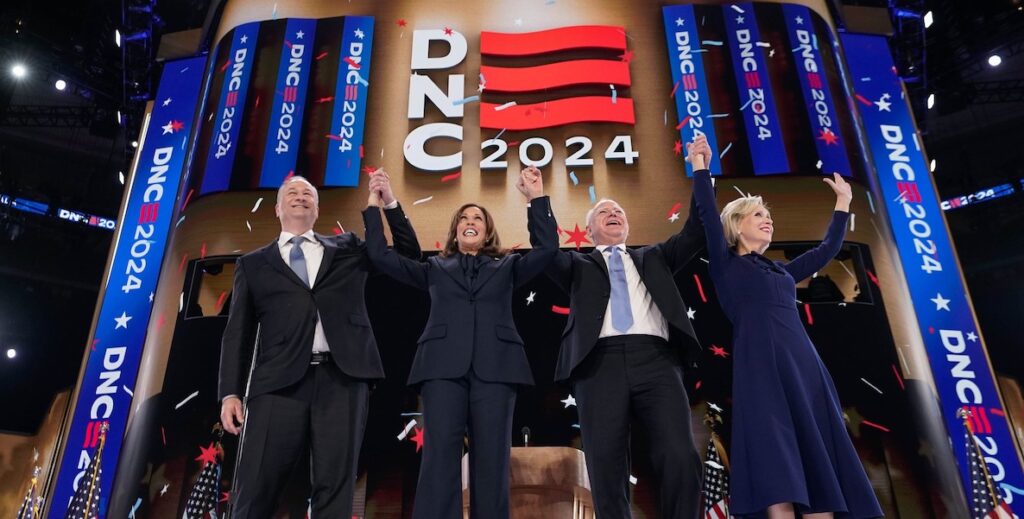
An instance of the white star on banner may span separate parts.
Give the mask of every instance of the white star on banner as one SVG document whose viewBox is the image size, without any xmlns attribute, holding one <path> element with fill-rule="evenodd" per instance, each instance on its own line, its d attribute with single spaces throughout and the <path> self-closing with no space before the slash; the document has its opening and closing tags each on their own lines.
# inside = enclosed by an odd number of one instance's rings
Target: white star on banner
<svg viewBox="0 0 1024 519">
<path fill-rule="evenodd" d="M 240 43 L 245 44 L 247 43 L 248 36 L 247 35 L 243 35 L 240 39 Z"/>
<path fill-rule="evenodd" d="M 950 300 L 942 297 L 941 293 L 937 293 L 936 297 L 930 300 L 936 304 L 936 310 L 943 310 L 950 311 L 949 304 Z"/>
<path fill-rule="evenodd" d="M 168 98 L 163 101 L 162 106 L 167 106 L 172 102 L 172 98 Z"/>
<path fill-rule="evenodd" d="M 683 26 L 684 24 L 684 20 L 680 17 L 675 20 L 676 26 Z"/>
<path fill-rule="evenodd" d="M 567 408 L 571 406 L 577 406 L 576 401 L 574 397 L 570 394 L 566 399 L 561 400 L 561 402 L 565 404 L 565 408 Z"/>
<path fill-rule="evenodd" d="M 296 39 L 300 39 L 299 40 L 303 39 L 304 35 L 304 33 L 302 30 L 298 30 L 296 34 Z"/>
<path fill-rule="evenodd" d="M 744 24 L 744 17 L 742 16 L 737 16 L 736 19 L 736 23 L 739 24 Z"/>
<path fill-rule="evenodd" d="M 804 21 L 804 20 L 802 17 L 798 16 L 795 19 L 795 20 L 798 25 L 803 25 Z"/>
<path fill-rule="evenodd" d="M 890 108 L 891 104 L 888 100 L 890 97 L 888 93 L 884 93 L 877 101 L 874 101 L 874 103 L 878 108 L 879 111 L 891 112 Z"/>
<path fill-rule="evenodd" d="M 363 31 L 360 29 L 356 29 L 354 32 L 355 36 L 360 39 L 363 39 L 365 35 Z"/>
<path fill-rule="evenodd" d="M 123 311 L 120 317 L 115 317 L 116 324 L 115 329 L 123 328 L 127 329 L 127 325 L 128 321 L 132 319 L 132 316 L 129 316 Z"/>
<path fill-rule="evenodd" d="M 174 129 L 173 128 L 173 121 L 169 121 L 167 124 L 161 127 L 163 131 L 162 135 L 165 135 L 169 133 L 173 133 Z"/>
<path fill-rule="evenodd" d="M 978 340 L 978 336 L 972 331 L 967 334 L 967 339 L 973 342 L 975 342 Z"/>
</svg>

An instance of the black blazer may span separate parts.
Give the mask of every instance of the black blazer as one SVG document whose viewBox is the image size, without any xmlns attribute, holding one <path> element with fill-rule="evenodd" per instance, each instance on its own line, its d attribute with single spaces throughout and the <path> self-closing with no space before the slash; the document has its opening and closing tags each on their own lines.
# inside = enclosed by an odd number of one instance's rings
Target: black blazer
<svg viewBox="0 0 1024 519">
<path fill-rule="evenodd" d="M 574 369 L 582 363 L 597 342 L 610 296 L 610 282 L 606 262 L 597 248 L 587 254 L 574 251 L 560 251 L 545 273 L 570 295 L 570 311 L 567 323 L 562 335 L 561 346 L 556 366 L 555 381 L 569 380 Z M 670 344 L 681 348 L 682 357 L 687 366 L 694 367 L 701 348 L 686 313 L 686 308 L 674 280 L 674 274 L 689 262 L 705 245 L 704 232 L 695 206 L 691 198 L 690 214 L 681 231 L 660 243 L 640 248 L 627 250 L 655 304 L 667 320 Z"/>
<path fill-rule="evenodd" d="M 318 312 L 335 363 L 347 375 L 362 379 L 381 379 L 385 375 L 367 314 L 364 295 L 365 282 L 372 268 L 366 253 L 366 245 L 350 231 L 337 236 L 315 235 L 324 248 L 324 255 L 312 289 L 308 288 L 283 260 L 276 239 L 265 247 L 242 256 L 237 260 L 229 318 L 222 341 L 219 388 L 220 399 L 230 394 L 243 395 L 249 365 L 241 366 L 243 349 L 252 344 L 258 327 L 260 341 L 249 392 L 250 397 L 284 388 L 300 380 L 309 367 Z M 405 256 L 420 258 L 421 252 L 413 228 L 400 224 L 407 220 L 400 206 L 385 212 L 393 227 L 396 249 Z"/>
<path fill-rule="evenodd" d="M 408 381 L 411 386 L 430 379 L 460 378 L 472 370 L 484 381 L 532 385 L 533 377 L 521 339 L 514 325 L 511 303 L 513 291 L 543 271 L 557 252 L 558 242 L 555 220 L 550 211 L 548 197 L 539 197 L 533 200 L 528 211 L 528 227 L 533 250 L 524 256 L 516 253 L 488 260 L 480 265 L 476 280 L 471 287 L 463 272 L 458 256 L 444 258 L 436 255 L 423 262 L 403 258 L 387 249 L 379 212 L 376 208 L 369 208 L 363 212 L 368 255 L 376 267 L 399 281 L 430 292 L 431 308 L 424 331 L 418 341 L 418 346 Z M 389 221 L 393 234 L 409 223 Z"/>
</svg>

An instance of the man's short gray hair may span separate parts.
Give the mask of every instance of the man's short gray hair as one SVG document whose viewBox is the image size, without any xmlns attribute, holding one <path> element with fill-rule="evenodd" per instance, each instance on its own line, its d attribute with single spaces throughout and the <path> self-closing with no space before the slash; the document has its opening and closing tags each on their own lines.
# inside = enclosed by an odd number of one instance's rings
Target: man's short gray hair
<svg viewBox="0 0 1024 519">
<path fill-rule="evenodd" d="M 309 180 L 302 176 L 298 175 L 292 175 L 284 180 L 278 190 L 277 195 L 277 204 L 281 203 L 283 192 L 288 185 L 293 182 L 300 181 L 307 183 L 313 191 L 317 206 L 319 202 L 319 196 L 318 191 L 314 185 Z"/>
<path fill-rule="evenodd" d="M 612 199 L 607 198 L 603 198 L 595 203 L 586 214 L 585 220 L 586 222 L 586 226 L 590 227 L 593 214 L 598 206 L 604 203 L 610 202 L 613 203 L 621 208 L 621 205 L 616 201 Z M 625 212 L 624 208 L 623 210 L 624 214 Z"/>
</svg>

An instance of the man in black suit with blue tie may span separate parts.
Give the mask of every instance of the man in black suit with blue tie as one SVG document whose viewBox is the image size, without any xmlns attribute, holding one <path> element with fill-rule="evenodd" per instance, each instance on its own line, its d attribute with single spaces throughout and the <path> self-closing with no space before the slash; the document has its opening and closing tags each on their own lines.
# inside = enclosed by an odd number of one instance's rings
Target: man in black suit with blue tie
<svg viewBox="0 0 1024 519">
<path fill-rule="evenodd" d="M 597 518 L 620 519 L 631 517 L 629 494 L 630 422 L 634 416 L 643 422 L 650 436 L 652 466 L 659 481 L 661 518 L 698 518 L 701 463 L 693 442 L 688 399 L 683 380 L 683 366 L 693 366 L 701 349 L 686 313 L 686 308 L 674 280 L 674 273 L 686 265 L 705 245 L 704 233 L 692 201 L 690 215 L 680 232 L 660 243 L 636 249 L 625 247 L 629 226 L 625 211 L 613 200 L 600 200 L 587 214 L 587 231 L 596 248 L 588 254 L 561 250 L 546 272 L 570 297 L 570 311 L 556 367 L 556 381 L 569 381 L 577 403 L 582 438 Z"/>
<path fill-rule="evenodd" d="M 251 519 L 272 517 L 279 495 L 297 460 L 306 455 L 311 459 L 312 517 L 351 518 L 357 463 L 368 410 L 369 384 L 384 375 L 363 297 L 366 279 L 371 270 L 364 243 L 350 232 L 328 237 L 311 231 L 318 216 L 318 194 L 316 188 L 302 177 L 292 176 L 279 188 L 275 210 L 283 228 L 278 239 L 261 249 L 242 256 L 237 262 L 229 317 L 222 341 L 219 393 L 222 401 L 221 420 L 226 431 L 238 435 L 244 420 L 245 427 L 232 497 L 232 517 Z M 413 229 L 393 223 L 396 250 L 406 257 L 419 258 L 420 249 Z M 396 223 L 406 218 L 389 188 L 382 193 L 387 219 Z M 243 351 L 252 347 L 258 332 L 259 344 L 251 374 L 242 362 Z M 373 178 L 387 175 L 378 169 Z"/>
</svg>

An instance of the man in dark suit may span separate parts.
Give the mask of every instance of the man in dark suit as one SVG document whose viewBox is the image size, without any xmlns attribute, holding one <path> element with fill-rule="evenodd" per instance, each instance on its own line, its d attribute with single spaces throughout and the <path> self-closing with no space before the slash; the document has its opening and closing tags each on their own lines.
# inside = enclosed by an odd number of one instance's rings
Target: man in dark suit
<svg viewBox="0 0 1024 519">
<path fill-rule="evenodd" d="M 245 427 L 233 494 L 233 516 L 247 519 L 272 517 L 279 494 L 296 461 L 305 455 L 311 459 L 312 517 L 351 518 L 357 462 L 368 410 L 369 383 L 385 376 L 365 308 L 364 286 L 371 267 L 362 242 L 350 232 L 333 237 L 313 233 L 312 228 L 318 216 L 318 195 L 315 187 L 302 177 L 292 176 L 278 190 L 276 209 L 282 229 L 278 239 L 263 248 L 242 256 L 237 262 L 229 317 L 222 341 L 219 393 L 222 401 L 221 420 L 227 432 L 238 434 L 244 419 Z M 416 236 L 410 227 L 395 224 L 395 249 L 407 257 L 419 258 L 420 250 Z M 388 221 L 398 222 L 406 218 L 388 186 L 383 194 Z M 248 365 L 242 365 L 243 351 L 252 347 L 258 332 L 259 344 L 250 375 Z M 379 169 L 374 178 L 387 175 Z M 248 396 L 244 405 L 239 396 Z"/>
<path fill-rule="evenodd" d="M 692 202 L 688 219 L 680 232 L 660 243 L 636 249 L 625 248 L 629 227 L 625 212 L 614 200 L 600 200 L 587 214 L 587 232 L 596 247 L 590 254 L 561 250 L 546 273 L 570 295 L 570 311 L 556 367 L 556 381 L 570 381 L 577 404 L 583 443 L 597 518 L 606 519 L 630 518 L 629 481 L 630 420 L 633 415 L 643 422 L 650 435 L 652 464 L 660 484 L 660 509 L 662 518 L 697 518 L 698 512 L 701 465 L 692 437 L 688 398 L 683 381 L 683 366 L 693 366 L 700 349 L 673 275 L 688 263 L 705 245 L 705 237 Z"/>
</svg>

